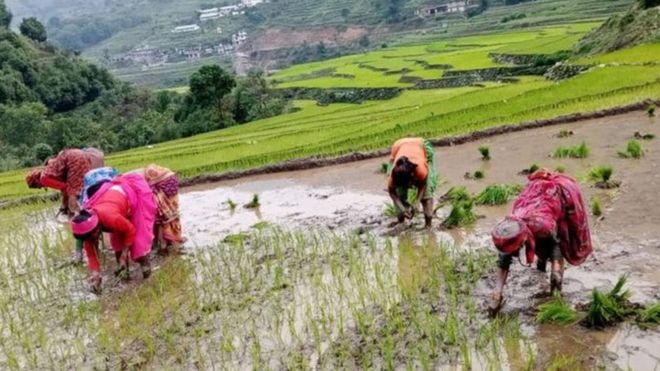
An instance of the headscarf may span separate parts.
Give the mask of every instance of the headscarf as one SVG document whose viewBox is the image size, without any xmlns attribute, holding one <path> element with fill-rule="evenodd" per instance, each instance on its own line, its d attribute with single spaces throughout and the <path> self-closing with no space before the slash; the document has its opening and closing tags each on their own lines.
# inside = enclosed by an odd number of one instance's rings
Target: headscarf
<svg viewBox="0 0 660 371">
<path fill-rule="evenodd" d="M 77 237 L 86 235 L 94 230 L 98 226 L 99 222 L 98 216 L 95 211 L 91 210 L 83 210 L 77 215 L 72 219 L 70 223 L 73 234 Z"/>
<path fill-rule="evenodd" d="M 29 171 L 26 177 L 26 182 L 29 188 L 43 188 L 43 184 L 42 186 L 41 181 L 42 170 L 40 169 L 34 169 L 30 171 Z"/>
<path fill-rule="evenodd" d="M 524 221 L 515 216 L 510 215 L 495 226 L 491 233 L 493 241 L 498 250 L 505 254 L 512 254 L 516 253 L 522 248 L 523 244 L 526 246 L 526 258 L 528 264 L 532 264 L 534 260 L 535 250 L 535 240 L 533 234 Z"/>
<path fill-rule="evenodd" d="M 88 192 L 89 188 L 97 184 L 104 182 L 110 181 L 117 177 L 119 174 L 117 170 L 111 167 L 103 167 L 94 169 L 87 172 L 84 177 L 83 183 L 83 188 L 80 195 L 80 202 L 82 206 L 88 199 Z"/>
</svg>

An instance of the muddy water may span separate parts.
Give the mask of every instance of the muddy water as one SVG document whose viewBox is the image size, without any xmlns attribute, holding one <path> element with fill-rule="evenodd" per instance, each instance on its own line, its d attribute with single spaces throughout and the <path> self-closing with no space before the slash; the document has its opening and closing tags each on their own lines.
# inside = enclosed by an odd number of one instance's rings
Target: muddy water
<svg viewBox="0 0 660 371">
<path fill-rule="evenodd" d="M 586 201 L 597 196 L 601 201 L 605 216 L 591 220 L 595 249 L 593 256 L 581 267 L 569 267 L 565 275 L 564 293 L 572 304 L 584 302 L 593 288 L 609 288 L 620 274 L 628 274 L 634 301 L 647 302 L 660 300 L 660 210 L 655 198 L 660 188 L 660 139 L 642 142 L 647 154 L 640 160 L 621 159 L 617 155 L 636 132 L 660 135 L 659 123 L 639 112 L 606 118 L 509 134 L 459 146 L 436 148 L 436 163 L 443 182 L 439 194 L 454 185 L 463 185 L 475 193 L 491 183 L 524 183 L 525 179 L 519 172 L 535 163 L 548 169 L 564 165 L 567 173 L 581 179 Z M 388 202 L 383 175 L 377 171 L 385 158 L 310 170 L 257 176 L 221 183 L 188 188 L 180 198 L 185 231 L 191 246 L 209 246 L 229 235 L 245 231 L 262 222 L 288 227 L 326 227 L 332 229 L 367 229 L 379 234 L 387 234 L 389 220 L 383 214 L 384 204 Z M 602 332 L 588 331 L 578 328 L 535 327 L 530 309 L 538 301 L 534 295 L 547 290 L 547 277 L 515 265 L 512 270 L 507 295 L 506 312 L 522 312 L 527 318 L 527 331 L 537 337 L 540 365 L 546 364 L 558 353 L 571 356 L 584 367 L 605 364 L 622 368 L 649 369 L 658 364 L 657 350 L 660 346 L 660 333 L 628 327 Z M 439 211 L 434 231 L 445 240 L 472 248 L 490 248 L 487 230 L 510 210 L 508 205 L 503 207 L 481 207 L 476 210 L 483 216 L 473 228 L 445 233 L 437 227 L 447 210 Z M 614 178 L 623 182 L 618 190 L 597 190 L 584 178 L 590 167 L 605 164 L 614 166 Z M 584 140 L 592 151 L 587 159 L 553 159 L 549 156 L 558 146 L 579 145 Z M 493 279 L 483 279 L 479 294 L 484 302 L 494 284 Z M 464 179 L 464 173 L 484 170 L 486 178 L 478 181 Z M 477 148 L 485 145 L 491 148 L 492 161 L 482 161 Z M 259 194 L 261 206 L 257 209 L 245 209 L 242 205 L 248 203 L 254 194 Z M 555 136 L 562 130 L 572 130 L 574 135 L 565 139 Z M 229 198 L 239 205 L 232 211 L 225 203 Z M 410 229 L 414 232 L 422 221 L 417 221 Z"/>
</svg>

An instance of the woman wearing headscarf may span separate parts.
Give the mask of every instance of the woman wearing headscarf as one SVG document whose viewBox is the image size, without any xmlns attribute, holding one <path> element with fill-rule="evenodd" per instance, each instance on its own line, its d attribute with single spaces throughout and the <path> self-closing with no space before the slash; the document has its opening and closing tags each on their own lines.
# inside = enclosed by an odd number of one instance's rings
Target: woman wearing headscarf
<svg viewBox="0 0 660 371">
<path fill-rule="evenodd" d="M 529 267 L 537 257 L 536 265 L 538 270 L 545 272 L 548 260 L 551 264 L 550 286 L 552 291 L 561 291 L 563 281 L 564 259 L 573 265 L 581 265 L 592 252 L 592 246 L 588 220 L 581 192 L 576 181 L 571 177 L 542 169 L 530 175 L 528 184 L 514 203 L 511 213 L 494 228 L 491 234 L 494 243 L 499 252 L 497 284 L 489 308 L 490 315 L 498 313 L 504 301 L 503 290 L 507 280 L 509 269 L 514 257 L 519 257 L 521 249 L 525 247 L 525 259 Z"/>
<path fill-rule="evenodd" d="M 141 265 L 144 279 L 148 277 L 151 272 L 149 256 L 154 237 L 153 233 L 157 207 L 153 192 L 141 174 L 126 174 L 119 176 L 108 182 L 103 183 L 96 192 L 92 194 L 83 206 L 83 210 L 71 220 L 71 226 L 76 238 L 83 240 L 91 275 L 92 288 L 95 292 L 100 293 L 102 280 L 98 258 L 98 242 L 102 232 L 110 232 L 110 242 L 119 266 L 116 274 L 124 279 L 129 277 L 129 258 Z"/>
<path fill-rule="evenodd" d="M 61 212 L 69 216 L 73 216 L 76 212 L 80 210 L 79 200 L 79 196 L 83 186 L 83 178 L 88 171 L 104 166 L 104 156 L 103 152 L 97 149 L 89 147 L 81 149 L 66 149 L 59 152 L 58 155 L 48 160 L 44 169 L 35 169 L 29 172 L 26 178 L 26 182 L 30 188 L 49 188 L 59 190 L 62 195 L 62 203 Z"/>
<path fill-rule="evenodd" d="M 26 182 L 30 188 L 48 188 L 55 189 L 61 192 L 62 196 L 62 203 L 59 213 L 71 217 L 80 210 L 80 196 L 83 185 L 83 179 L 86 173 L 93 169 L 103 167 L 104 163 L 104 153 L 96 148 L 89 147 L 81 149 L 66 149 L 59 152 L 58 155 L 48 160 L 44 169 L 34 169 L 27 174 Z M 75 261 L 82 262 L 82 244 L 76 240 L 75 253 Z"/>
<path fill-rule="evenodd" d="M 179 182 L 178 178 L 174 172 L 167 168 L 153 164 L 149 164 L 143 169 L 136 170 L 133 172 L 143 174 L 154 194 L 158 208 L 156 220 L 156 237 L 162 252 L 166 253 L 170 247 L 177 246 L 186 241 L 182 236 L 182 231 L 180 219 L 178 190 L 179 188 Z"/>
<path fill-rule="evenodd" d="M 427 228 L 431 226 L 433 211 L 433 197 L 437 184 L 437 175 L 434 162 L 434 152 L 430 142 L 421 138 L 403 138 L 395 142 L 392 148 L 388 169 L 388 191 L 398 213 L 398 222 L 402 223 L 405 219 L 412 219 L 419 203 L 422 205 L 425 218 L 425 224 Z M 408 193 L 411 188 L 416 189 L 416 197 L 411 206 L 408 199 Z"/>
</svg>

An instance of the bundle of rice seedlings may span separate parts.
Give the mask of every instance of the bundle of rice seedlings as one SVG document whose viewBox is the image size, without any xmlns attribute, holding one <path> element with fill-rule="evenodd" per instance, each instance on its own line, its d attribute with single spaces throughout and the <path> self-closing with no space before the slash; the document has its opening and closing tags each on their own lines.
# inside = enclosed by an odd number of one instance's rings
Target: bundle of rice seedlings
<svg viewBox="0 0 660 371">
<path fill-rule="evenodd" d="M 651 140 L 655 138 L 655 135 L 650 133 L 642 134 L 639 132 L 635 132 L 633 136 L 634 139 L 643 140 Z"/>
<path fill-rule="evenodd" d="M 606 165 L 595 167 L 589 170 L 588 175 L 589 180 L 595 182 L 595 187 L 603 189 L 609 189 L 616 188 L 620 186 L 620 182 L 613 180 L 612 181 L 613 167 Z"/>
<path fill-rule="evenodd" d="M 501 205 L 506 203 L 514 196 L 518 194 L 522 190 L 522 186 L 518 185 L 496 185 L 488 185 L 480 194 L 476 196 L 475 203 L 479 205 Z"/>
<path fill-rule="evenodd" d="M 383 211 L 384 215 L 388 217 L 395 218 L 398 216 L 398 213 L 394 204 L 390 203 L 385 203 L 384 209 Z"/>
<path fill-rule="evenodd" d="M 537 321 L 541 323 L 545 323 L 549 322 L 561 325 L 567 325 L 573 323 L 577 320 L 577 312 L 567 303 L 563 299 L 559 293 L 555 291 L 553 299 L 539 306 L 539 311 L 537 315 Z"/>
<path fill-rule="evenodd" d="M 628 290 L 623 290 L 626 280 L 625 276 L 621 276 L 610 293 L 604 293 L 594 288 L 592 294 L 592 301 L 588 304 L 586 316 L 583 321 L 587 327 L 603 327 L 611 325 L 622 320 L 630 313 L 627 301 L 630 295 Z"/>
<path fill-rule="evenodd" d="M 389 164 L 387 162 L 383 162 L 380 167 L 379 169 L 379 173 L 383 174 L 387 174 L 389 169 Z"/>
<path fill-rule="evenodd" d="M 655 116 L 656 106 L 657 105 L 651 104 L 647 109 L 647 113 L 649 117 L 651 117 Z"/>
<path fill-rule="evenodd" d="M 479 171 L 475 171 L 473 176 L 475 180 L 476 179 L 483 179 L 485 177 L 485 173 L 482 171 L 481 171 L 477 170 Z"/>
<path fill-rule="evenodd" d="M 553 154 L 553 158 L 586 158 L 589 154 L 589 150 L 584 140 L 579 146 L 575 147 L 561 147 L 557 148 Z"/>
<path fill-rule="evenodd" d="M 477 216 L 473 213 L 473 202 L 470 200 L 459 200 L 453 202 L 451 211 L 449 215 L 446 219 L 442 224 L 443 227 L 450 229 L 463 226 L 472 224 L 477 220 Z"/>
<path fill-rule="evenodd" d="M 244 205 L 244 207 L 248 209 L 252 209 L 260 207 L 259 195 L 258 194 L 254 194 L 252 199 L 249 203 Z"/>
<path fill-rule="evenodd" d="M 566 169 L 565 166 L 561 165 L 558 165 L 555 169 L 556 172 L 561 173 L 565 173 Z"/>
<path fill-rule="evenodd" d="M 483 160 L 489 160 L 491 159 L 489 147 L 485 146 L 482 146 L 478 149 L 481 155 Z"/>
<path fill-rule="evenodd" d="M 641 145 L 639 141 L 635 140 L 630 140 L 628 143 L 625 151 L 620 151 L 619 150 L 618 155 L 623 158 L 633 158 L 638 159 L 642 157 L 644 153 L 644 152 Z"/>
<path fill-rule="evenodd" d="M 640 326 L 645 327 L 652 327 L 660 325 L 660 303 L 656 303 L 642 310 L 638 313 L 637 322 Z"/>
<path fill-rule="evenodd" d="M 451 187 L 445 194 L 438 199 L 438 205 L 440 206 L 446 204 L 450 202 L 463 201 L 467 201 L 471 199 L 470 195 L 465 187 Z"/>
<path fill-rule="evenodd" d="M 592 198 L 591 203 L 592 214 L 595 216 L 601 216 L 602 214 L 602 210 L 601 206 L 600 201 L 597 197 L 593 197 L 595 198 Z"/>
<path fill-rule="evenodd" d="M 532 164 L 529 168 L 521 170 L 518 175 L 522 175 L 526 176 L 534 173 L 540 169 L 540 166 L 537 164 Z"/>
<path fill-rule="evenodd" d="M 226 203 L 231 211 L 234 211 L 236 209 L 237 205 L 233 200 L 229 199 L 224 203 Z"/>
</svg>

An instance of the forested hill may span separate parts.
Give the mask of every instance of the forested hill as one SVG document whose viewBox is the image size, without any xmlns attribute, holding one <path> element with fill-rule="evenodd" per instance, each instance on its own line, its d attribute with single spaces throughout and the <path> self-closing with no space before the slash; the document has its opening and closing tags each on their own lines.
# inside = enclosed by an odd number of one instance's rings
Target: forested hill
<svg viewBox="0 0 660 371">
<path fill-rule="evenodd" d="M 191 92 L 184 96 L 173 92 L 154 92 L 132 87 L 115 79 L 108 71 L 84 60 L 72 53 L 60 50 L 50 44 L 44 26 L 35 18 L 25 18 L 18 25 L 20 34 L 9 29 L 13 17 L 4 0 L 0 0 L 0 171 L 39 164 L 63 148 L 87 146 L 94 146 L 109 152 L 143 146 L 191 135 L 278 114 L 285 108 L 285 101 L 266 93 L 269 87 L 263 76 L 256 73 L 238 80 L 218 66 L 205 67 L 192 76 Z"/>
</svg>

